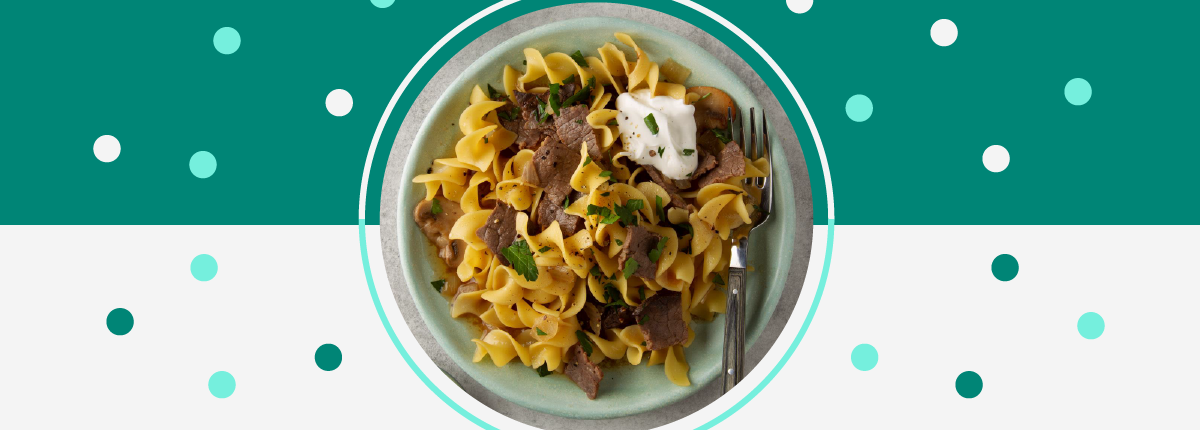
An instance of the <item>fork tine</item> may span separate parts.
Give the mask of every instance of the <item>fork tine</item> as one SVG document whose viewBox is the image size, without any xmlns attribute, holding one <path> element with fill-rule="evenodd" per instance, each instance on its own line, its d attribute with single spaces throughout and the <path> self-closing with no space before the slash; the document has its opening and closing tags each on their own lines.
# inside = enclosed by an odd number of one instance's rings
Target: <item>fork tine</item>
<svg viewBox="0 0 1200 430">
<path fill-rule="evenodd" d="M 755 110 L 752 106 L 749 110 L 750 124 L 750 135 L 749 140 L 743 142 L 743 149 L 748 152 L 750 160 L 756 159 L 758 153 L 755 120 L 755 116 L 754 114 Z"/>
<path fill-rule="evenodd" d="M 763 152 L 762 156 L 767 158 L 768 164 L 769 166 L 771 163 L 771 147 L 769 137 L 768 128 L 765 109 L 762 113 L 761 125 L 762 123 L 762 130 Z M 765 187 L 770 179 L 770 170 L 768 176 L 763 178 L 758 178 L 757 181 L 760 185 L 760 187 Z"/>
</svg>

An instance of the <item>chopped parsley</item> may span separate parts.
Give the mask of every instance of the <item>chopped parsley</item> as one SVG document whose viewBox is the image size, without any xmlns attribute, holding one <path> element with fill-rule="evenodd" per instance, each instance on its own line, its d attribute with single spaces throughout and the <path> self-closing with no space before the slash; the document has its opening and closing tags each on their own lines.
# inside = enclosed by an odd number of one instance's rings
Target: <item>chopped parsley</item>
<svg viewBox="0 0 1200 430">
<path fill-rule="evenodd" d="M 580 125 L 584 124 L 584 121 L 580 119 L 576 119 L 575 122 L 578 124 L 582 124 Z"/>
<path fill-rule="evenodd" d="M 598 175 L 601 177 L 611 177 L 612 173 L 612 171 L 609 171 L 605 170 L 607 171 L 603 171 Z"/>
<path fill-rule="evenodd" d="M 586 215 L 597 215 L 601 217 L 599 221 L 600 224 L 612 224 L 616 222 L 620 219 L 620 216 L 614 213 L 607 207 L 602 207 L 589 204 L 588 206 Z"/>
<path fill-rule="evenodd" d="M 661 196 L 655 195 L 656 205 L 656 213 L 660 219 L 665 219 L 665 214 L 663 208 L 663 202 Z"/>
<path fill-rule="evenodd" d="M 685 156 L 690 156 L 694 154 L 696 150 L 692 149 L 684 149 L 681 153 Z"/>
<path fill-rule="evenodd" d="M 620 239 L 615 239 L 614 237 L 615 243 L 619 246 L 623 246 L 623 241 Z"/>
<path fill-rule="evenodd" d="M 706 94 L 697 99 L 697 102 L 701 101 L 711 96 L 713 94 L 710 92 Z"/>
<path fill-rule="evenodd" d="M 537 335 L 541 336 L 545 336 L 548 334 L 539 328 L 535 328 Z"/>
<path fill-rule="evenodd" d="M 586 60 L 579 49 L 573 53 L 569 56 L 579 65 L 585 67 L 587 66 Z"/>
<path fill-rule="evenodd" d="M 547 99 L 548 99 L 550 108 L 554 114 L 561 114 L 561 96 L 560 94 L 561 88 L 560 84 L 554 83 L 556 84 L 550 84 Z"/>
<path fill-rule="evenodd" d="M 632 259 L 626 260 L 625 266 L 623 270 L 623 275 L 625 279 L 629 279 L 638 268 L 638 264 L 636 260 Z"/>
<path fill-rule="evenodd" d="M 659 131 L 659 128 L 653 113 L 646 115 L 644 121 L 645 123 L 652 134 L 657 135 Z"/>
<path fill-rule="evenodd" d="M 586 166 L 592 162 L 592 160 L 590 156 L 586 156 L 585 160 L 581 167 Z"/>
<path fill-rule="evenodd" d="M 430 212 L 434 215 L 438 215 L 444 212 L 443 208 L 441 206 L 439 201 L 436 198 L 431 201 L 431 208 Z"/>
<path fill-rule="evenodd" d="M 510 121 L 518 119 L 520 116 L 520 110 L 518 107 L 514 107 L 508 110 L 498 111 L 498 115 L 501 120 Z"/>
<path fill-rule="evenodd" d="M 718 285 L 722 285 L 722 286 L 726 285 L 725 281 L 719 273 L 715 273 L 715 277 L 713 282 Z"/>
<path fill-rule="evenodd" d="M 639 299 L 640 301 L 644 301 L 645 299 L 645 288 L 646 287 L 643 286 L 639 287 Z"/>
<path fill-rule="evenodd" d="M 646 346 L 646 342 L 644 340 L 642 343 L 641 341 L 641 346 Z"/>
<path fill-rule="evenodd" d="M 507 96 L 504 92 L 496 90 L 490 83 L 487 86 L 489 98 L 493 100 L 500 98 L 503 98 Z"/>
<path fill-rule="evenodd" d="M 548 246 L 544 246 L 537 251 L 540 253 L 544 253 L 552 249 L 552 248 Z"/>
<path fill-rule="evenodd" d="M 723 129 L 712 129 L 715 135 L 721 143 L 727 143 L 731 141 L 732 137 L 731 128 L 727 128 Z"/>
<path fill-rule="evenodd" d="M 648 318 L 649 314 L 644 314 L 646 315 L 643 315 L 639 322 L 639 325 L 644 325 L 646 322 Z"/>
<path fill-rule="evenodd" d="M 602 196 L 607 197 L 612 193 L 608 192 L 603 192 L 601 195 Z"/>
<path fill-rule="evenodd" d="M 636 212 L 643 207 L 644 203 L 641 199 L 632 199 L 627 201 L 625 205 L 614 205 L 613 210 L 618 216 L 623 225 L 637 225 L 637 221 Z"/>
<path fill-rule="evenodd" d="M 442 292 L 443 288 L 445 287 L 446 281 L 443 279 L 438 279 L 440 280 L 432 281 L 431 284 L 439 293 Z"/>
<path fill-rule="evenodd" d="M 577 330 L 576 335 L 581 346 L 586 354 L 590 356 L 593 351 L 591 344 L 588 338 L 585 333 L 581 330 Z"/>
<path fill-rule="evenodd" d="M 604 284 L 604 298 L 607 303 L 606 303 L 605 307 L 616 306 L 629 306 L 623 299 L 620 293 L 611 283 Z"/>
<path fill-rule="evenodd" d="M 540 367 L 536 368 L 537 374 L 538 372 L 539 377 L 544 377 L 553 374 L 553 372 L 549 370 L 548 371 L 548 366 L 545 362 Z"/>
<path fill-rule="evenodd" d="M 522 63 L 523 65 L 527 65 L 527 60 L 523 60 Z"/>
<path fill-rule="evenodd" d="M 618 126 L 617 120 L 614 118 L 615 119 L 611 119 L 607 124 L 607 125 L 612 126 Z"/>
<path fill-rule="evenodd" d="M 525 240 L 518 240 L 508 247 L 501 250 L 504 257 L 511 263 L 514 270 L 528 281 L 536 281 L 538 277 L 538 270 L 534 262 L 532 253 Z"/>
<path fill-rule="evenodd" d="M 593 266 L 590 271 L 591 275 L 597 278 L 598 279 L 602 279 L 605 277 L 604 276 L 600 269 L 598 265 L 597 266 Z"/>
<path fill-rule="evenodd" d="M 659 157 L 663 157 L 665 153 L 664 148 L 662 147 L 658 147 L 657 152 Z"/>
<path fill-rule="evenodd" d="M 563 205 L 563 209 L 564 211 L 568 209 L 570 205 L 570 198 L 568 195 L 564 200 Z"/>
<path fill-rule="evenodd" d="M 656 262 L 660 260 L 662 253 L 663 249 L 668 241 L 668 237 L 661 237 L 657 243 L 654 249 L 650 251 L 649 256 L 651 260 Z"/>
<path fill-rule="evenodd" d="M 549 116 L 550 112 L 546 108 L 546 104 L 539 99 L 537 101 L 537 113 L 536 117 L 537 117 L 539 123 L 545 123 Z"/>
<path fill-rule="evenodd" d="M 595 77 L 590 77 L 587 84 L 573 95 L 564 100 L 562 106 L 570 106 L 577 102 L 582 101 L 585 97 L 589 96 L 591 92 L 595 85 Z"/>
</svg>

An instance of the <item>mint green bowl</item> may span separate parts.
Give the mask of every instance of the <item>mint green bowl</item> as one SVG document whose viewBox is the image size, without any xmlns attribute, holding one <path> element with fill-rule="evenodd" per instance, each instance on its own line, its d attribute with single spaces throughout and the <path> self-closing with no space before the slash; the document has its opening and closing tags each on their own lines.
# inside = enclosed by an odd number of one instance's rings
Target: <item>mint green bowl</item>
<svg viewBox="0 0 1200 430">
<path fill-rule="evenodd" d="M 471 362 L 479 330 L 467 321 L 450 318 L 448 302 L 429 286 L 431 281 L 444 277 L 436 269 L 434 250 L 410 218 L 415 205 L 424 198 L 425 188 L 410 181 L 428 168 L 434 159 L 452 155 L 459 114 L 467 107 L 470 91 L 476 83 L 485 88 L 489 82 L 498 87 L 506 64 L 522 71 L 523 48 L 534 47 L 544 54 L 580 50 L 591 55 L 607 41 L 623 47 L 613 36 L 613 32 L 626 32 L 659 64 L 669 57 L 693 70 L 687 84 L 713 86 L 728 92 L 743 110 L 761 105 L 746 86 L 724 64 L 697 45 L 673 33 L 641 23 L 617 18 L 589 17 L 556 22 L 532 29 L 500 44 L 467 68 L 436 103 L 417 133 L 403 173 L 397 213 L 401 263 L 413 300 L 438 343 L 469 376 L 501 397 L 537 411 L 570 418 L 603 419 L 631 415 L 666 406 L 691 395 L 717 378 L 720 371 L 724 315 L 718 316 L 711 322 L 694 321 L 695 341 L 684 353 L 690 366 L 690 387 L 676 386 L 667 379 L 662 366 L 626 365 L 606 369 L 597 400 L 588 400 L 582 391 L 562 374 L 540 378 L 535 371 L 518 363 L 498 368 L 487 359 L 478 363 Z M 755 230 L 751 240 L 751 261 L 755 269 L 749 276 L 747 311 L 747 349 L 759 337 L 780 299 L 788 273 L 797 219 L 790 172 L 783 156 L 774 157 L 776 204 L 769 222 Z"/>
</svg>

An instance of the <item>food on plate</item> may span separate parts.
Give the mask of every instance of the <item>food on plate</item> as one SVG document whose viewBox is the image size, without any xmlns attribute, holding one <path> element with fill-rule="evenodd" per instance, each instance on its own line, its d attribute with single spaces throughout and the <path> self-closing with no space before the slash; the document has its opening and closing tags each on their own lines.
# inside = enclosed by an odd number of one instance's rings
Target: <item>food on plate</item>
<svg viewBox="0 0 1200 430">
<path fill-rule="evenodd" d="M 473 359 L 503 366 L 516 361 L 543 376 L 564 374 L 591 400 L 602 394 L 603 365 L 662 365 L 667 380 L 681 386 L 691 385 L 684 350 L 695 338 L 691 323 L 710 320 L 725 309 L 725 283 L 731 242 L 747 234 L 759 200 L 756 187 L 742 187 L 742 178 L 766 176 L 770 167 L 766 159 L 748 160 L 730 131 L 728 112 L 738 115 L 735 103 L 723 90 L 706 86 L 685 87 L 693 71 L 669 58 L 660 66 L 625 33 L 614 33 L 625 49 L 607 42 L 590 57 L 581 52 L 544 54 L 533 48 L 524 49 L 524 71 L 506 65 L 499 85 L 475 86 L 457 124 L 459 129 L 452 156 L 438 159 L 412 182 L 425 186 L 425 198 L 414 207 L 413 218 L 449 269 L 445 277 L 431 283 L 450 303 L 450 316 L 476 319 L 482 328 Z"/>
</svg>

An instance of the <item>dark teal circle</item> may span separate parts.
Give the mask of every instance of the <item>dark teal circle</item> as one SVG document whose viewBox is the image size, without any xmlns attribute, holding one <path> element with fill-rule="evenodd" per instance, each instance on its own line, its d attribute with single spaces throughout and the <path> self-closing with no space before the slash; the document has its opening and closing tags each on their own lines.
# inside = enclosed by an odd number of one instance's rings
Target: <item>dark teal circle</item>
<svg viewBox="0 0 1200 430">
<path fill-rule="evenodd" d="M 961 397 L 968 398 L 975 398 L 981 393 L 983 384 L 981 377 L 975 372 L 971 371 L 967 371 L 961 373 L 957 378 L 955 384 L 956 390 Z"/>
<path fill-rule="evenodd" d="M 318 367 L 323 370 L 330 371 L 337 369 L 340 365 L 342 361 L 342 353 L 339 347 L 333 344 L 324 344 L 317 348 L 315 355 L 315 360 Z"/>
<path fill-rule="evenodd" d="M 121 336 L 130 332 L 134 323 L 133 315 L 127 310 L 123 308 L 116 308 L 109 312 L 106 320 L 106 324 L 109 331 L 115 335 Z"/>
<path fill-rule="evenodd" d="M 1017 276 L 1019 268 L 1018 261 L 1012 255 L 1006 254 L 1001 254 L 993 260 L 991 268 L 993 274 L 996 279 L 1007 282 L 1013 279 Z"/>
</svg>

